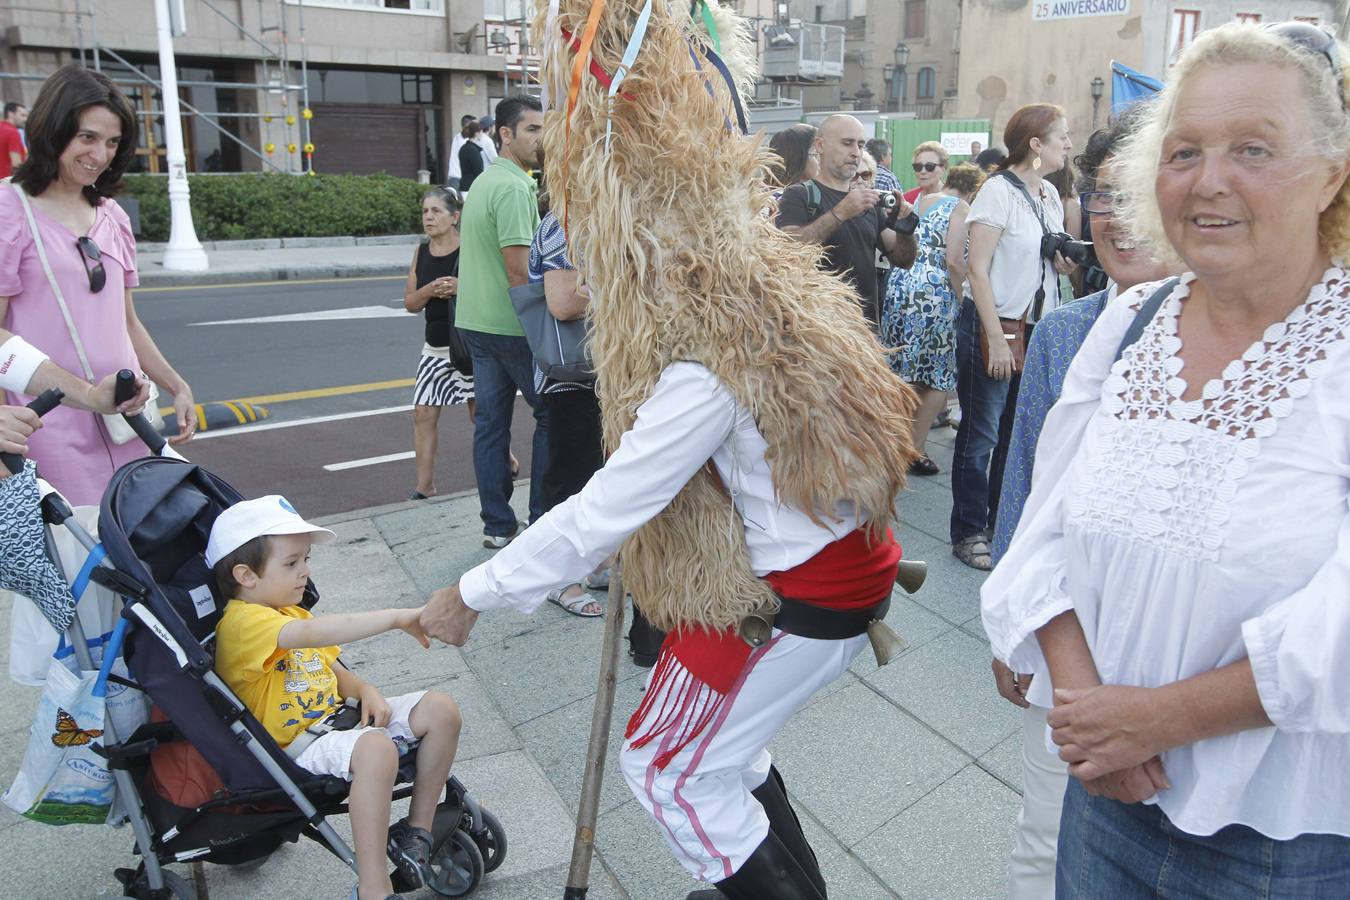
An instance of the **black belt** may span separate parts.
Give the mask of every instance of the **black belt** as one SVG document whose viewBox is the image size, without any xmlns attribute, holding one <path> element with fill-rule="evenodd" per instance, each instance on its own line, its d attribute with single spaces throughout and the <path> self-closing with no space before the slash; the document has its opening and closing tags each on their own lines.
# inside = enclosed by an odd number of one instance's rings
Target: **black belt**
<svg viewBox="0 0 1350 900">
<path fill-rule="evenodd" d="M 779 596 L 781 607 L 773 618 L 773 626 L 787 633 L 806 638 L 824 640 L 844 640 L 866 633 L 870 622 L 884 618 L 890 607 L 890 596 L 871 606 L 853 609 L 838 609 L 828 608 L 785 597 Z"/>
</svg>

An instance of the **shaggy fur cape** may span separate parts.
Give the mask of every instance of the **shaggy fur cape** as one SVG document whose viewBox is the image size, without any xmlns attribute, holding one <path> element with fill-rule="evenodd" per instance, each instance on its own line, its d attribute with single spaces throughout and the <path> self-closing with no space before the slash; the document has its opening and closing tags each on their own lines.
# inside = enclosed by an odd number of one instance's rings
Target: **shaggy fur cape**
<svg viewBox="0 0 1350 900">
<path fill-rule="evenodd" d="M 727 82 L 691 43 L 708 39 L 693 29 L 687 5 L 656 0 L 645 42 L 611 107 L 606 86 L 584 69 L 568 137 L 565 113 L 576 54 L 557 26 L 582 37 L 591 0 L 563 0 L 550 31 L 542 7 L 535 23 L 544 45 L 543 77 L 552 107 L 545 124 L 545 168 L 553 209 L 564 223 L 572 256 L 593 293 L 589 311 L 606 446 L 613 451 L 669 363 L 689 360 L 707 367 L 754 417 L 768 445 L 767 457 L 779 498 L 822 521 L 840 500 L 853 503 L 878 537 L 885 531 L 915 452 L 909 435 L 916 395 L 892 373 L 849 285 L 818 268 L 822 248 L 796 241 L 776 229 L 764 213 L 771 199 L 764 182 L 768 154 L 757 139 L 740 136 Z M 736 625 L 748 613 L 777 603 L 770 589 L 751 570 L 740 517 L 710 463 L 698 472 L 661 514 L 638 530 L 621 549 L 625 582 L 653 623 L 666 630 L 697 625 L 719 630 Z M 592 49 L 593 60 L 607 73 L 615 73 L 642 4 L 633 0 L 611 0 L 603 8 Z M 722 48 L 742 91 L 753 82 L 754 51 L 749 30 L 734 14 L 717 8 Z M 605 150 L 606 111 L 612 124 L 612 145 Z"/>
</svg>

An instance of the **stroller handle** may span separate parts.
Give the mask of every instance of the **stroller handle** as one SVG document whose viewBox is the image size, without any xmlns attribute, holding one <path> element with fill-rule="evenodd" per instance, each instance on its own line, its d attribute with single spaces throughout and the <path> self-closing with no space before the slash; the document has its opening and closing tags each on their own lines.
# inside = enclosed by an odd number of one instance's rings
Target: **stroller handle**
<svg viewBox="0 0 1350 900">
<path fill-rule="evenodd" d="M 133 415 L 124 414 L 123 418 L 156 457 L 162 454 L 166 441 L 141 413 Z M 114 389 L 114 402 L 118 405 L 136 396 L 136 376 L 130 369 L 122 369 L 117 374 Z"/>
<path fill-rule="evenodd" d="M 52 388 L 44 392 L 29 403 L 27 407 L 32 410 L 40 417 L 58 406 L 64 397 L 64 393 L 59 388 Z M 11 474 L 17 474 L 23 470 L 24 460 L 20 454 L 7 453 L 0 453 L 0 460 Z"/>
</svg>

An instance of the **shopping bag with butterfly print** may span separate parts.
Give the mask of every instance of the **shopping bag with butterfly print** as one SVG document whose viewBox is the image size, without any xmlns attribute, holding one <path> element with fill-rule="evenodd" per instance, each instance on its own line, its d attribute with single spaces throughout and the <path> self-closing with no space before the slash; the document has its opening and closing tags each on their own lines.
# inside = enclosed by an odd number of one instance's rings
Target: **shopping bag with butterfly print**
<svg viewBox="0 0 1350 900">
<path fill-rule="evenodd" d="M 31 727 L 27 749 L 18 775 L 2 802 L 25 817 L 48 824 L 105 824 L 113 810 L 115 789 L 113 776 L 94 748 L 103 735 L 106 699 L 96 695 L 101 673 L 94 671 L 73 672 L 60 660 L 54 659 Z"/>
</svg>

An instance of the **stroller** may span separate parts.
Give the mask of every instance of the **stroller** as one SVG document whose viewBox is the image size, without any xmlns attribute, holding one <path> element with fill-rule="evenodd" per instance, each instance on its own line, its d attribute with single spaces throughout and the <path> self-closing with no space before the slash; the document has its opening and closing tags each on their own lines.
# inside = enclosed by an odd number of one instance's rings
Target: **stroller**
<svg viewBox="0 0 1350 900">
<path fill-rule="evenodd" d="M 223 480 L 176 456 L 142 416 L 127 418 L 155 455 L 129 463 L 116 472 L 103 497 L 99 514 L 100 547 L 76 522 L 63 498 L 53 492 L 42 498 L 42 514 L 48 529 L 65 525 L 91 554 L 106 551 L 106 558 L 92 570 L 91 578 L 122 597 L 121 617 L 103 653 L 104 667 L 122 653 L 133 686 L 141 690 L 168 720 L 144 724 L 128 735 L 114 734 L 109 720 L 99 752 L 114 777 L 121 809 L 134 831 L 139 866 L 115 870 L 125 896 L 140 898 L 196 897 L 189 884 L 163 865 L 195 859 L 225 865 L 259 864 L 283 843 L 303 836 L 315 840 L 355 871 L 355 856 L 326 818 L 347 813 L 348 782 L 303 771 L 281 749 L 213 670 L 213 632 L 225 605 L 202 558 L 213 521 L 224 508 L 243 498 Z M 434 817 L 433 844 L 427 886 L 443 897 L 468 895 L 506 856 L 506 835 L 499 821 L 477 803 L 453 775 Z M 210 800 L 180 807 L 156 789 L 151 766 L 155 753 L 178 742 L 188 742 L 220 780 Z M 401 758 L 394 800 L 410 797 L 417 762 L 415 746 Z M 66 633 L 83 669 L 94 668 L 78 615 Z M 40 413 L 59 403 L 59 392 L 51 392 L 30 404 Z M 320 598 L 311 580 L 302 605 L 311 608 Z M 23 465 L 20 458 L 4 455 L 12 471 Z M 409 887 L 395 871 L 395 891 Z"/>
</svg>

